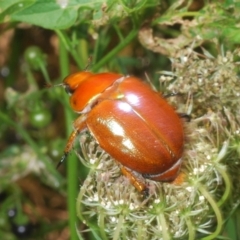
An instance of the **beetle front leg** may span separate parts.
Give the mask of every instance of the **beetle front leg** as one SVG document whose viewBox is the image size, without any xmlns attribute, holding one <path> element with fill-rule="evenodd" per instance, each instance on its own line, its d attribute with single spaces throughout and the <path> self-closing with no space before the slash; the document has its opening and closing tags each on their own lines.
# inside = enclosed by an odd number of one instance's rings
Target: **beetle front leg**
<svg viewBox="0 0 240 240">
<path fill-rule="evenodd" d="M 129 179 L 133 186 L 140 192 L 145 196 L 143 197 L 148 197 L 149 195 L 149 190 L 145 183 L 139 179 L 141 178 L 139 177 L 135 174 L 134 173 L 133 171 L 129 170 L 129 169 L 122 166 L 121 169 L 122 174 Z"/>
<path fill-rule="evenodd" d="M 82 115 L 76 119 L 73 124 L 74 129 L 70 136 L 69 137 L 66 145 L 64 151 L 64 153 L 61 159 L 57 165 L 57 168 L 63 163 L 72 149 L 73 147 L 74 142 L 78 134 L 80 133 L 87 127 L 86 122 L 86 115 Z"/>
</svg>

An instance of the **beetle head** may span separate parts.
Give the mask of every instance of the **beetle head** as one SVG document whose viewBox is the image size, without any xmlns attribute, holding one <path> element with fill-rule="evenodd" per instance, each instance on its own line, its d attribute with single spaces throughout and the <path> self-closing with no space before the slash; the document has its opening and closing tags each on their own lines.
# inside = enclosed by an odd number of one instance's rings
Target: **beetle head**
<svg viewBox="0 0 240 240">
<path fill-rule="evenodd" d="M 82 82 L 94 74 L 91 73 L 86 71 L 82 71 L 84 72 L 79 72 L 72 74 L 64 79 L 63 84 L 64 87 L 66 92 L 70 95 L 72 95 L 74 92 Z"/>
<path fill-rule="evenodd" d="M 122 79 L 122 75 L 117 74 L 113 73 L 105 73 L 95 74 L 88 72 L 80 72 L 71 75 L 64 80 L 63 84 L 67 92 L 71 95 L 70 99 L 70 103 L 73 110 L 80 113 L 85 113 L 91 110 L 93 105 L 95 105 L 99 98 L 105 90 L 112 86 L 118 79 Z"/>
</svg>

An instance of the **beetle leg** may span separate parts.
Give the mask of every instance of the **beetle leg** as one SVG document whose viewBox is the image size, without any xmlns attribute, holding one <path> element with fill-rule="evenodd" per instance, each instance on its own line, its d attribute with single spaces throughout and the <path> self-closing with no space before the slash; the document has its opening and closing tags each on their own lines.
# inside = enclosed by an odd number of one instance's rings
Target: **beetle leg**
<svg viewBox="0 0 240 240">
<path fill-rule="evenodd" d="M 178 92 L 174 93 L 173 91 L 173 93 L 165 94 L 164 93 L 163 98 L 167 98 L 177 96 L 181 96 L 185 94 Z M 186 119 L 187 122 L 190 122 L 191 120 L 191 115 L 184 113 L 178 113 L 179 117 L 182 118 Z"/>
<path fill-rule="evenodd" d="M 191 115 L 184 113 L 178 113 L 179 117 L 182 118 L 186 119 L 187 122 L 190 122 L 191 120 Z M 171 93 L 162 95 L 164 96 L 162 97 L 167 98 L 175 96 L 181 96 L 184 94 L 182 93 L 176 92 L 178 93 Z"/>
<path fill-rule="evenodd" d="M 191 115 L 184 113 L 178 113 L 179 117 L 182 118 L 186 119 L 187 122 L 190 122 L 191 120 Z"/>
<path fill-rule="evenodd" d="M 129 169 L 122 166 L 121 169 L 122 174 L 128 178 L 134 187 L 146 197 L 148 197 L 149 193 L 149 190 L 145 183 L 142 181 L 140 179 L 135 173 L 134 175 L 134 172 L 130 170 Z"/>
<path fill-rule="evenodd" d="M 57 165 L 57 168 L 63 163 L 72 149 L 73 148 L 73 144 L 78 134 L 84 130 L 87 127 L 86 122 L 86 115 L 82 115 L 76 119 L 73 124 L 74 128 L 74 129 L 69 137 L 66 145 L 64 151 L 64 153 L 61 159 Z"/>
</svg>

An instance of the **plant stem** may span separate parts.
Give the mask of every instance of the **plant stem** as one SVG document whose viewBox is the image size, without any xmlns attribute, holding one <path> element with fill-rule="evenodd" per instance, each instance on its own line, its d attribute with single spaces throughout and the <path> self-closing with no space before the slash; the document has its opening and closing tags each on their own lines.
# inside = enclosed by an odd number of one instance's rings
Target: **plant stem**
<svg viewBox="0 0 240 240">
<path fill-rule="evenodd" d="M 217 202 L 218 207 L 219 207 L 224 204 L 229 197 L 231 193 L 232 186 L 231 185 L 231 181 L 227 172 L 226 173 L 226 169 L 225 167 L 221 165 L 217 165 L 216 167 L 219 173 L 220 173 L 224 180 L 225 185 L 225 189 L 224 194 L 223 194 L 221 199 Z"/>
<path fill-rule="evenodd" d="M 195 238 L 196 233 L 195 229 L 196 230 L 191 220 L 191 218 L 192 217 L 188 216 L 183 217 L 185 218 L 185 221 L 188 229 L 189 237 L 188 235 L 188 240 L 194 240 Z"/>
<path fill-rule="evenodd" d="M 71 240 L 77 240 L 78 238 L 76 230 L 77 217 L 76 212 L 75 203 L 77 195 L 77 191 L 78 181 L 77 174 L 78 164 L 76 156 L 73 154 L 74 155 L 69 155 L 67 163 L 67 190 L 68 202 L 69 220 L 69 224 L 71 236 Z M 60 70 L 61 80 L 69 74 L 69 65 L 68 54 L 66 49 L 63 43 L 62 38 L 59 39 L 60 43 L 59 45 L 60 47 L 59 51 L 60 55 Z M 66 132 L 68 136 L 69 136 L 72 130 L 72 118 L 73 120 L 72 114 L 73 116 L 71 109 L 67 107 L 64 107 L 65 114 L 66 128 Z M 68 97 L 65 93 L 64 96 L 64 102 L 66 103 L 68 101 Z"/>
<path fill-rule="evenodd" d="M 0 117 L 1 123 L 5 123 L 9 126 L 14 128 L 17 133 L 21 135 L 21 136 L 25 141 L 34 151 L 42 161 L 45 165 L 48 170 L 49 170 L 49 174 L 51 174 L 55 176 L 51 179 L 56 179 L 57 181 L 53 184 L 55 188 L 59 188 L 63 183 L 64 181 L 62 177 L 55 168 L 52 164 L 50 159 L 44 154 L 43 154 L 39 148 L 39 147 L 30 136 L 27 132 L 21 125 L 10 119 L 8 115 L 3 113 L 4 112 L 0 112 Z"/>
<path fill-rule="evenodd" d="M 59 45 L 63 45 L 65 48 L 65 49 L 69 51 L 77 64 L 79 69 L 84 69 L 85 65 L 84 67 L 82 60 L 81 62 L 81 58 L 78 55 L 78 51 L 73 47 L 71 42 L 69 38 L 66 33 L 63 33 L 65 32 L 59 30 L 55 30 L 59 38 L 59 41 L 62 43 Z M 68 61 L 66 61 L 67 63 L 68 65 Z M 66 67 L 69 65 L 64 66 Z M 64 78 L 66 76 L 65 74 Z M 60 50 L 61 52 L 61 49 Z M 61 56 L 60 57 L 61 59 Z"/>
<path fill-rule="evenodd" d="M 169 227 L 168 226 L 163 212 L 161 212 L 157 217 L 158 225 L 161 226 L 162 226 L 162 238 L 165 240 L 169 240 L 171 239 L 168 231 L 169 229 Z"/>
<path fill-rule="evenodd" d="M 201 239 L 203 240 L 207 240 L 216 239 L 216 238 L 220 233 L 222 229 L 223 221 L 222 216 L 220 210 L 215 201 L 212 197 L 210 193 L 205 189 L 203 185 L 199 184 L 199 189 L 203 196 L 207 199 L 213 210 L 216 216 L 217 224 L 217 226 L 215 230 L 216 231 L 211 234 L 208 234 L 210 235 Z"/>
<path fill-rule="evenodd" d="M 138 29 L 133 29 L 125 39 L 124 39 L 113 49 L 103 58 L 97 63 L 92 67 L 92 71 L 95 72 L 97 71 L 104 65 L 109 61 L 115 56 L 116 56 L 119 51 L 120 51 L 132 41 L 136 36 L 138 32 Z"/>
<path fill-rule="evenodd" d="M 124 216 L 122 215 L 121 214 L 118 220 L 118 223 L 117 223 L 115 231 L 114 230 L 113 240 L 117 240 L 120 239 L 120 234 L 122 229 L 121 229 L 123 225 L 124 221 Z"/>
</svg>

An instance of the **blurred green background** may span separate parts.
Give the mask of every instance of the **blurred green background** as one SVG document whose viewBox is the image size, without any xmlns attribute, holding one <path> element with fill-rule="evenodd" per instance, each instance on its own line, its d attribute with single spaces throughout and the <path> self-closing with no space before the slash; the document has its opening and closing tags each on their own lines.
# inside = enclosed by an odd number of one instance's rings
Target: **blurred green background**
<svg viewBox="0 0 240 240">
<path fill-rule="evenodd" d="M 239 22 L 240 4 L 233 0 L 223 1 L 128 0 L 115 1 L 53 0 L 1 0 L 0 6 L 0 153 L 0 239 L 10 240 L 21 239 L 56 239 L 60 240 L 71 239 L 78 239 L 77 230 L 84 230 L 85 226 L 77 220 L 75 208 L 77 193 L 87 174 L 88 170 L 82 166 L 73 151 L 60 169 L 55 168 L 61 158 L 67 139 L 72 130 L 72 121 L 78 116 L 70 108 L 67 95 L 61 87 L 48 87 L 61 82 L 68 74 L 85 69 L 90 60 L 89 70 L 95 72 L 110 71 L 133 75 L 145 79 L 149 78 L 158 89 L 165 90 L 159 81 L 159 72 L 172 70 L 171 61 L 177 51 L 193 46 L 200 54 L 203 46 L 214 55 L 220 53 L 219 45 L 223 45 L 226 50 L 232 51 L 239 46 L 240 40 Z M 227 239 L 239 239 L 240 233 L 236 227 L 239 222 L 239 214 L 235 214 L 227 223 L 225 234 Z M 84 239 L 96 239 L 86 231 L 83 235 Z M 79 147 L 77 142 L 75 148 Z"/>
</svg>

